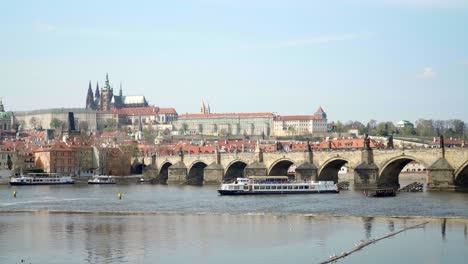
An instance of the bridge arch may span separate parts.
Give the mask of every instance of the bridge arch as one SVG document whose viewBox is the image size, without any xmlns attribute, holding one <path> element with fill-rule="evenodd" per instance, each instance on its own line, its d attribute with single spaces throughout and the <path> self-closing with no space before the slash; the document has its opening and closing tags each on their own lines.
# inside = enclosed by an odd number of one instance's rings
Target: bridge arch
<svg viewBox="0 0 468 264">
<path fill-rule="evenodd" d="M 283 158 L 276 161 L 272 164 L 268 170 L 267 176 L 289 176 L 288 173 L 288 171 L 292 165 L 296 166 L 296 165 L 293 160 Z"/>
<path fill-rule="evenodd" d="M 241 160 L 234 160 L 227 166 L 223 179 L 223 181 L 229 181 L 233 180 L 237 178 L 244 178 L 245 176 L 245 169 L 248 165 L 247 163 Z"/>
<path fill-rule="evenodd" d="M 468 161 L 467 161 L 459 167 L 455 173 L 455 185 L 464 187 L 468 187 Z"/>
<path fill-rule="evenodd" d="M 171 162 L 166 161 L 166 162 L 163 163 L 159 172 L 159 182 L 162 184 L 167 184 L 168 176 L 168 171 L 169 167 L 173 165 Z"/>
<path fill-rule="evenodd" d="M 324 162 L 324 163 L 319 169 L 318 173 L 318 177 L 317 180 L 320 181 L 331 181 L 338 182 L 338 173 L 342 166 L 346 164 L 346 163 L 350 163 L 348 159 L 343 157 L 334 157 Z"/>
<path fill-rule="evenodd" d="M 205 162 L 198 160 L 194 162 L 193 162 L 189 168 L 186 179 L 186 183 L 190 185 L 203 185 L 204 177 L 204 168 L 208 166 Z"/>
<path fill-rule="evenodd" d="M 415 161 L 421 164 L 426 168 L 429 166 L 424 162 L 412 156 L 403 155 L 401 156 L 395 157 L 391 159 L 384 163 L 384 164 L 380 170 L 378 180 L 377 182 L 378 186 L 389 187 L 395 187 L 400 188 L 399 180 L 399 176 L 403 168 L 408 164 L 413 161 Z"/>
</svg>

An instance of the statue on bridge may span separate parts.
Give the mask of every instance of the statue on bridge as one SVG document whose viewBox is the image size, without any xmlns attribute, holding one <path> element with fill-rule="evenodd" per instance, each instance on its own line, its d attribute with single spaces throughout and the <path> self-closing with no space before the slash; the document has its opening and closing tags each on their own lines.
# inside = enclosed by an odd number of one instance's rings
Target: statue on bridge
<svg viewBox="0 0 468 264">
<path fill-rule="evenodd" d="M 371 150 L 370 143 L 370 139 L 368 134 L 366 133 L 365 132 L 364 139 L 364 149 L 367 150 Z"/>
<path fill-rule="evenodd" d="M 393 135 L 389 135 L 388 139 L 387 140 L 387 148 L 392 149 L 394 148 L 393 139 Z"/>
<path fill-rule="evenodd" d="M 311 147 L 309 139 L 307 142 L 307 145 L 305 149 L 305 152 L 312 152 L 312 148 Z"/>
</svg>

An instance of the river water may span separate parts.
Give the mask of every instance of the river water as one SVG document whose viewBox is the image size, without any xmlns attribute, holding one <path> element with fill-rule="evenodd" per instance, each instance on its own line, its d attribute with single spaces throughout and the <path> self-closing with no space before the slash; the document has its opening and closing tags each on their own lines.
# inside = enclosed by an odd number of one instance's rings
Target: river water
<svg viewBox="0 0 468 264">
<path fill-rule="evenodd" d="M 122 185 L 30 186 L 18 187 L 0 186 L 0 263 L 61 263 L 185 263 L 189 262 L 198 263 L 298 263 L 318 263 L 334 255 L 350 249 L 359 241 L 378 237 L 415 224 L 429 222 L 422 228 L 412 229 L 378 242 L 339 261 L 341 263 L 404 263 L 464 263 L 468 256 L 468 193 L 443 192 L 400 193 L 395 198 L 367 198 L 357 191 L 343 191 L 339 194 L 250 196 L 217 196 L 216 186 L 200 187 L 126 184 Z M 18 193 L 16 199 L 11 195 L 14 190 Z M 123 194 L 122 200 L 118 199 L 118 192 Z"/>
</svg>

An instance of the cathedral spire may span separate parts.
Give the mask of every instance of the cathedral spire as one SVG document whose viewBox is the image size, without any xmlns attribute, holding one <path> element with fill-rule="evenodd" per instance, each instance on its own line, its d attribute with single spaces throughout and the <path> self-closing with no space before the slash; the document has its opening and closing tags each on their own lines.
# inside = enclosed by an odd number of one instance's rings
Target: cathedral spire
<svg viewBox="0 0 468 264">
<path fill-rule="evenodd" d="M 120 82 L 119 96 L 122 97 L 123 96 L 122 87 L 122 82 Z"/>
<path fill-rule="evenodd" d="M 110 90 L 110 86 L 109 81 L 108 73 L 106 73 L 106 77 L 105 86 L 104 88 L 107 90 Z"/>
<path fill-rule="evenodd" d="M 86 99 L 86 107 L 87 109 L 91 109 L 93 108 L 94 100 L 93 94 L 92 90 L 91 81 L 89 81 L 89 85 Z"/>
<path fill-rule="evenodd" d="M 99 85 L 97 81 L 95 92 L 95 99 L 98 99 L 100 96 Z"/>
</svg>

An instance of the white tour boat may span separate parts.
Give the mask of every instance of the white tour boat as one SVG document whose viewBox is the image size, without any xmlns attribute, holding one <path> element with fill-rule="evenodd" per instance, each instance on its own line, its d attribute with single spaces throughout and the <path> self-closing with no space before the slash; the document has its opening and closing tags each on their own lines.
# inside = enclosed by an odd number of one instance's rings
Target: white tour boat
<svg viewBox="0 0 468 264">
<path fill-rule="evenodd" d="M 28 173 L 30 174 L 15 176 L 10 178 L 10 185 L 14 186 L 29 185 L 53 185 L 70 184 L 74 184 L 74 180 L 69 176 L 64 176 L 60 174 L 56 173 Z"/>
<path fill-rule="evenodd" d="M 339 193 L 337 185 L 332 181 L 307 181 L 301 182 L 289 181 L 288 176 L 251 176 L 247 178 L 237 178 L 234 182 L 230 183 L 222 184 L 218 191 L 220 195 L 247 195 L 270 194 L 299 194 L 322 193 Z"/>
<path fill-rule="evenodd" d="M 116 184 L 116 180 L 111 176 L 105 175 L 97 175 L 99 176 L 94 176 L 90 179 L 88 180 L 88 184 Z"/>
</svg>

